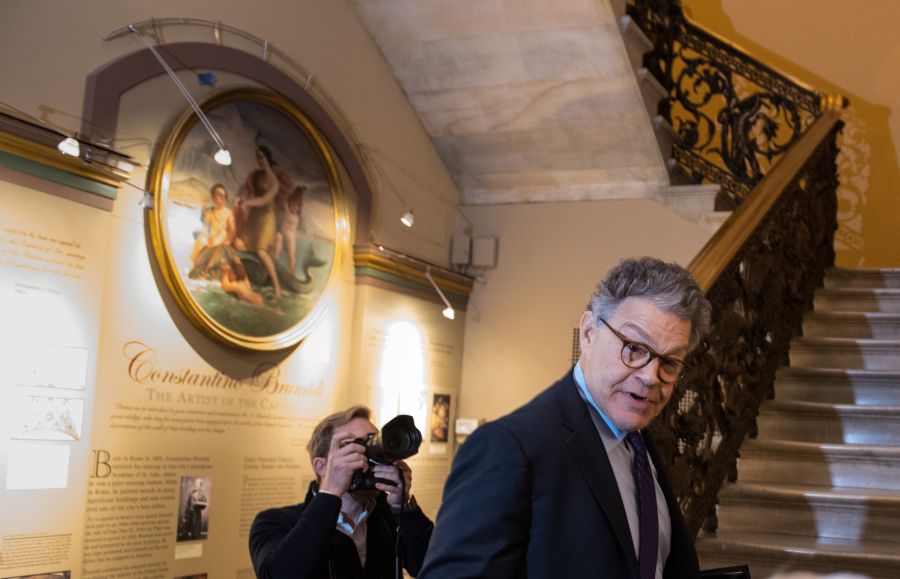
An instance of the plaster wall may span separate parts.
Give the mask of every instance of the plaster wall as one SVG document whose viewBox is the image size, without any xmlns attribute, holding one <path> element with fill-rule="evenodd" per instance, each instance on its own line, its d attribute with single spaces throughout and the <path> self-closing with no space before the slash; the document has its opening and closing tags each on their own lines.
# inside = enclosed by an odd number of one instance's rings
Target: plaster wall
<svg viewBox="0 0 900 579">
<path fill-rule="evenodd" d="M 467 312 L 460 412 L 460 417 L 493 419 L 519 406 L 563 375 L 572 365 L 572 335 L 594 286 L 608 269 L 623 257 L 649 255 L 687 265 L 708 238 L 708 232 L 649 199 L 570 203 L 551 203 L 465 207 L 478 236 L 499 237 L 497 267 L 483 272 L 475 286 Z"/>
</svg>

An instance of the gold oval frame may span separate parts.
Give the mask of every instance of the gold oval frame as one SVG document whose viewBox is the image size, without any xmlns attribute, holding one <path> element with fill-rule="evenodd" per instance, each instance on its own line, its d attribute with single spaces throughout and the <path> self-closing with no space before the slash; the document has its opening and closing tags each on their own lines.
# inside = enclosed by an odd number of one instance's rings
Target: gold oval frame
<svg viewBox="0 0 900 579">
<path fill-rule="evenodd" d="M 147 208 L 151 244 L 161 273 L 168 289 L 180 308 L 195 326 L 208 336 L 229 346 L 256 351 L 273 351 L 288 348 L 300 342 L 308 335 L 323 316 L 334 296 L 338 272 L 348 252 L 348 225 L 345 201 L 333 158 L 322 134 L 312 121 L 293 103 L 279 94 L 255 88 L 238 88 L 224 91 L 203 102 L 200 108 L 207 114 L 222 106 L 244 101 L 263 105 L 288 118 L 301 135 L 306 137 L 320 162 L 330 189 L 334 221 L 334 250 L 329 273 L 320 295 L 310 310 L 288 329 L 265 336 L 247 335 L 226 326 L 211 316 L 196 300 L 186 285 L 173 255 L 169 238 L 167 208 L 170 179 L 178 154 L 188 135 L 200 120 L 190 108 L 176 121 L 154 155 L 148 170 L 148 184 L 153 196 L 153 205 Z M 210 144 L 214 141 L 203 131 Z"/>
</svg>

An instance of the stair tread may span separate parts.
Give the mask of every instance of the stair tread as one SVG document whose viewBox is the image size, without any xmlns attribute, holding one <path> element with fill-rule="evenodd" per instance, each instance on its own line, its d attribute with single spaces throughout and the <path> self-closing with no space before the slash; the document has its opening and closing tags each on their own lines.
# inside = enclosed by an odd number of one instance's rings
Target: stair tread
<svg viewBox="0 0 900 579">
<path fill-rule="evenodd" d="M 854 320 L 862 318 L 867 320 L 886 321 L 888 322 L 893 321 L 900 323 L 900 313 L 873 311 L 848 311 L 822 310 L 821 311 L 807 312 L 804 317 L 804 321 L 808 321 L 819 320 L 828 318 L 842 320 Z"/>
<path fill-rule="evenodd" d="M 900 345 L 900 339 L 853 338 L 847 337 L 802 336 L 794 338 L 791 343 L 791 348 L 795 345 L 804 346 L 845 346 L 849 345 L 868 346 L 895 346 Z"/>
<path fill-rule="evenodd" d="M 764 401 L 760 411 L 785 412 L 799 412 L 811 414 L 824 414 L 833 416 L 836 412 L 846 415 L 862 415 L 867 416 L 872 415 L 888 417 L 896 416 L 900 419 L 900 405 L 883 405 L 879 404 L 867 405 L 840 403 L 809 402 L 804 400 L 774 400 Z"/>
<path fill-rule="evenodd" d="M 766 497 L 779 500 L 787 500 L 802 499 L 806 501 L 820 499 L 832 503 L 844 503 L 848 504 L 862 502 L 874 506 L 900 508 L 900 491 L 885 489 L 872 489 L 815 485 L 796 485 L 780 483 L 746 482 L 740 480 L 736 483 L 727 484 L 723 486 L 719 497 L 726 498 L 753 497 Z"/>
<path fill-rule="evenodd" d="M 900 288 L 880 287 L 828 287 L 816 291 L 816 296 L 834 296 L 839 295 L 843 296 L 860 295 L 876 295 L 889 297 L 896 296 L 900 296 Z"/>
<path fill-rule="evenodd" d="M 869 455 L 876 455 L 880 458 L 889 458 L 900 459 L 900 447 L 884 445 L 826 443 L 781 440 L 747 439 L 740 450 L 773 451 L 783 453 L 820 453 L 827 452 L 833 454 L 841 454 L 863 458 Z"/>
<path fill-rule="evenodd" d="M 793 377 L 813 376 L 814 377 L 841 377 L 845 376 L 858 377 L 884 377 L 891 378 L 895 377 L 900 378 L 900 370 L 868 369 L 845 368 L 813 367 L 783 366 L 777 370 L 776 376 Z"/>
<path fill-rule="evenodd" d="M 699 537 L 696 543 L 698 550 L 709 551 L 719 550 L 716 546 L 727 546 L 729 550 L 752 551 L 770 551 L 775 556 L 784 557 L 785 553 L 802 556 L 816 555 L 831 558 L 848 558 L 878 564 L 894 561 L 900 567 L 900 551 L 895 543 L 875 541 L 802 536 L 776 533 L 762 533 L 743 530 L 737 531 L 719 530 L 714 535 L 704 534 Z"/>
<path fill-rule="evenodd" d="M 830 276 L 837 274 L 863 274 L 888 273 L 888 274 L 892 273 L 900 275 L 900 268 L 851 268 L 837 267 L 838 266 L 826 269 L 826 275 Z"/>
</svg>

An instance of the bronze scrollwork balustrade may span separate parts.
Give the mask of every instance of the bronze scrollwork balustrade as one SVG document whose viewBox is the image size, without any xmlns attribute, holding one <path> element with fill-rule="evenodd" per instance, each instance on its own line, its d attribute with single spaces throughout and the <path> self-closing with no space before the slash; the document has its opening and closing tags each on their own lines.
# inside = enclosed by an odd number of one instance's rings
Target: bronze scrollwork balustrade
<svg viewBox="0 0 900 579">
<path fill-rule="evenodd" d="M 713 306 L 713 325 L 711 333 L 688 361 L 691 370 L 678 382 L 672 401 L 651 428 L 668 467 L 672 485 L 693 534 L 701 529 L 716 530 L 716 496 L 725 479 L 736 480 L 740 445 L 748 434 L 755 435 L 757 414 L 762 400 L 772 397 L 776 368 L 786 364 L 789 341 L 800 332 L 804 312 L 811 308 L 814 293 L 834 259 L 833 238 L 836 228 L 837 134 L 842 126 L 835 113 L 829 113 L 829 127 L 813 138 L 820 139 L 796 171 L 784 180 L 784 188 L 767 194 L 773 199 L 755 222 L 750 233 L 710 282 L 699 280 Z M 727 231 L 710 239 L 712 245 L 730 235 Z M 748 197 L 747 210 L 760 204 Z M 690 267 L 694 271 L 703 251 Z"/>
<path fill-rule="evenodd" d="M 627 12 L 654 45 L 654 49 L 644 56 L 644 65 L 670 94 L 659 104 L 658 111 L 676 131 L 678 139 L 673 148 L 673 157 L 681 171 L 694 181 L 721 184 L 722 190 L 716 202 L 717 210 L 735 209 L 819 115 L 830 97 L 801 85 L 737 49 L 732 44 L 686 19 L 679 0 L 634 0 L 628 4 Z"/>
</svg>

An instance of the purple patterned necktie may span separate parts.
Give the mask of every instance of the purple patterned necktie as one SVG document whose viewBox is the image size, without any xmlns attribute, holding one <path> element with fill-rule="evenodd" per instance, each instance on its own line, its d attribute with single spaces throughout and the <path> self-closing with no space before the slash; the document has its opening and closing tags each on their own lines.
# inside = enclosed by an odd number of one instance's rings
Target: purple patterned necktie
<svg viewBox="0 0 900 579">
<path fill-rule="evenodd" d="M 656 565 L 659 535 L 655 485 L 643 437 L 637 432 L 631 432 L 625 438 L 634 450 L 633 471 L 636 489 L 639 520 L 639 563 L 641 579 L 654 579 L 656 575 Z"/>
</svg>

